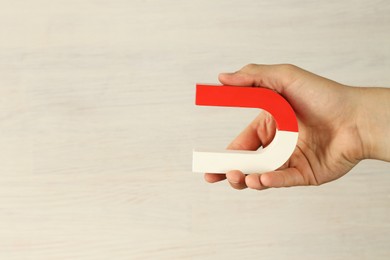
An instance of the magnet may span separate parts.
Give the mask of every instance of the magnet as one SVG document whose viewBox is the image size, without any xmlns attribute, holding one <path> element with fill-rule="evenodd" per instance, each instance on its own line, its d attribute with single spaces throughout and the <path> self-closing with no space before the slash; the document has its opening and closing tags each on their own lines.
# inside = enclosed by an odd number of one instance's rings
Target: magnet
<svg viewBox="0 0 390 260">
<path fill-rule="evenodd" d="M 277 126 L 275 137 L 271 143 L 265 148 L 261 148 L 256 151 L 230 150 L 205 150 L 195 149 L 193 152 L 193 166 L 192 171 L 197 172 L 218 173 L 223 174 L 231 170 L 239 170 L 246 174 L 267 172 L 275 170 L 282 166 L 290 157 L 296 146 L 298 139 L 298 122 L 294 111 L 288 102 L 280 95 L 274 91 L 266 88 L 209 85 L 203 84 L 196 84 L 196 105 L 203 106 L 218 106 L 231 107 L 254 108 L 259 108 L 268 112 L 273 116 Z"/>
</svg>

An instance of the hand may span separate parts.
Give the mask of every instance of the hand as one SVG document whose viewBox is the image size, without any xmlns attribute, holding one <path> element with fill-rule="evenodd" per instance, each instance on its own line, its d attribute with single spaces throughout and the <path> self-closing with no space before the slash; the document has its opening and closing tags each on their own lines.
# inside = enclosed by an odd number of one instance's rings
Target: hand
<svg viewBox="0 0 390 260">
<path fill-rule="evenodd" d="M 271 187 L 286 187 L 304 185 L 318 185 L 338 179 L 349 171 L 362 159 L 371 158 L 390 160 L 390 143 L 378 145 L 381 141 L 379 137 L 386 137 L 389 128 L 390 110 L 390 89 L 359 88 L 346 86 L 303 70 L 292 65 L 259 65 L 249 64 L 237 72 L 220 74 L 219 79 L 224 85 L 263 87 L 273 89 L 282 95 L 292 106 L 297 116 L 299 124 L 299 138 L 296 148 L 291 157 L 283 166 L 275 171 L 264 173 L 255 173 L 245 176 L 242 172 L 233 169 L 224 175 L 208 173 L 204 174 L 206 181 L 213 183 L 227 178 L 232 187 L 238 189 L 251 188 L 260 190 Z M 265 147 L 272 142 L 275 132 L 275 123 L 270 115 L 263 112 L 229 145 L 227 149 L 256 150 L 261 146 Z M 370 118 L 370 112 L 379 113 L 385 118 Z M 385 119 L 386 124 L 380 129 L 374 126 Z M 378 98 L 382 98 L 385 108 L 378 107 Z M 369 106 L 373 111 L 366 111 Z"/>
</svg>

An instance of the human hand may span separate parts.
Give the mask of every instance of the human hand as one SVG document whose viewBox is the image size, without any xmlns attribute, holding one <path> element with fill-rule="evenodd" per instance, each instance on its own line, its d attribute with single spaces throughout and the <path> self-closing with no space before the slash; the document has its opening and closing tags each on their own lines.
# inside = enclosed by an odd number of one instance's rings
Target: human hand
<svg viewBox="0 0 390 260">
<path fill-rule="evenodd" d="M 376 111 L 380 111 L 375 105 L 376 99 L 385 96 L 385 105 L 390 107 L 390 92 L 374 89 L 350 87 L 341 84 L 308 72 L 292 65 L 259 65 L 249 64 L 237 72 L 220 74 L 219 79 L 224 85 L 241 86 L 266 87 L 278 92 L 288 101 L 293 108 L 297 116 L 299 124 L 299 139 L 295 150 L 289 160 L 280 168 L 274 171 L 265 173 L 253 173 L 246 176 L 241 172 L 233 169 L 224 175 L 208 173 L 204 174 L 206 181 L 213 183 L 227 178 L 232 188 L 243 189 L 247 187 L 260 190 L 271 187 L 284 187 L 306 185 L 319 185 L 339 178 L 347 173 L 362 159 L 371 158 L 390 160 L 390 144 L 385 145 L 385 149 L 378 149 L 378 142 L 377 138 L 383 136 L 383 131 L 376 129 L 372 129 L 371 122 L 365 118 L 367 111 L 360 109 L 364 104 Z M 265 147 L 272 142 L 275 132 L 275 123 L 269 114 L 262 112 L 227 148 L 234 150 L 256 150 L 261 146 Z M 371 130 L 377 130 L 379 136 L 373 138 Z M 390 115 L 386 113 L 385 118 L 389 119 Z M 363 96 L 369 96 L 366 100 Z M 376 93 L 381 91 L 386 93 Z"/>
</svg>

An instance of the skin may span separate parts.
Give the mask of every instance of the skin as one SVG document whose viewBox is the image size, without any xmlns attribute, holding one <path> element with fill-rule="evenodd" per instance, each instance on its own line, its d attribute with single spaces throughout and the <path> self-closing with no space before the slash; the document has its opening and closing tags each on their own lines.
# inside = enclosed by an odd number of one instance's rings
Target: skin
<svg viewBox="0 0 390 260">
<path fill-rule="evenodd" d="M 272 172 L 245 174 L 233 169 L 225 174 L 219 174 L 205 173 L 205 181 L 212 183 L 226 179 L 233 188 L 238 189 L 250 188 L 260 190 L 271 188 L 311 185 L 320 185 L 338 179 L 348 172 L 363 159 L 374 159 L 390 161 L 390 139 L 388 135 L 390 131 L 390 89 L 384 88 L 364 88 L 347 86 L 314 74 L 292 65 L 262 65 L 250 64 L 235 73 L 224 73 L 219 75 L 220 82 L 225 85 L 263 87 L 275 90 L 285 98 L 293 108 L 297 116 L 299 124 L 299 139 L 295 150 L 290 159 L 280 168 Z M 275 123 L 268 113 L 263 112 L 234 139 L 227 149 L 256 150 L 261 146 L 266 147 L 273 139 L 275 132 Z"/>
</svg>

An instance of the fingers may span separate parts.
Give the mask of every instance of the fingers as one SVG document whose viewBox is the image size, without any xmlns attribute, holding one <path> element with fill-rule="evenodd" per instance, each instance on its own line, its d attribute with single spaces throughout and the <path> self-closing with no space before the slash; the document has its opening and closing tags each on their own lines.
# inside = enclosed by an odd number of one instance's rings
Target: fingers
<svg viewBox="0 0 390 260">
<path fill-rule="evenodd" d="M 250 123 L 230 144 L 226 149 L 235 150 L 257 150 L 261 146 L 265 147 L 272 142 L 276 132 L 276 124 L 271 115 L 265 112 L 263 112 Z M 207 182 L 212 183 L 218 182 L 223 180 L 227 178 L 230 184 L 234 188 L 239 189 L 243 189 L 247 187 L 245 183 L 245 175 L 239 171 L 232 171 L 225 174 L 219 174 L 205 173 L 204 177 Z"/>
<path fill-rule="evenodd" d="M 231 186 L 232 187 L 239 190 L 247 188 L 247 186 L 245 182 L 245 176 L 242 172 L 237 170 L 233 170 L 226 173 L 226 177 L 228 181 Z"/>
<path fill-rule="evenodd" d="M 262 190 L 270 188 L 274 188 L 287 187 L 308 185 L 303 176 L 296 168 L 286 168 L 286 169 L 260 174 L 251 174 L 246 176 L 241 172 L 237 170 L 230 171 L 225 175 L 230 185 L 235 189 L 241 190 L 242 189 L 249 188 L 258 190 Z"/>
<path fill-rule="evenodd" d="M 261 180 L 261 174 L 251 174 L 247 176 L 246 175 L 245 181 L 246 186 L 251 189 L 262 190 L 269 188 L 263 184 Z"/>
<path fill-rule="evenodd" d="M 249 125 L 236 137 L 228 147 L 228 149 L 239 150 L 257 150 L 261 146 L 265 147 L 272 142 L 275 135 L 276 130 L 276 126 L 275 122 L 270 114 L 263 112 Z M 234 171 L 229 171 L 226 175 L 227 180 L 233 188 L 241 190 L 247 188 L 246 180 L 245 175 L 241 172 L 237 170 L 232 170 Z"/>
<path fill-rule="evenodd" d="M 253 174 L 246 176 L 245 182 L 248 187 L 254 189 L 261 190 L 267 188 L 275 188 L 286 187 L 299 186 L 308 185 L 303 176 L 296 168 L 286 168 L 286 169 L 274 171 L 262 174 Z"/>
<path fill-rule="evenodd" d="M 235 170 L 231 171 L 230 171 L 225 174 L 219 174 L 205 173 L 205 180 L 210 183 L 213 183 L 227 179 L 229 183 L 233 188 L 241 190 L 247 188 L 246 184 L 245 183 L 245 176 L 242 172 Z"/>
<path fill-rule="evenodd" d="M 228 146 L 227 149 L 232 150 L 251 150 L 253 151 L 258 149 L 262 144 L 262 143 L 257 133 L 258 118 L 257 118 L 241 132 Z"/>
<path fill-rule="evenodd" d="M 246 176 L 241 172 L 237 170 L 230 171 L 225 174 L 227 175 L 217 174 L 205 174 L 205 178 L 208 182 L 212 183 L 226 179 L 233 188 L 241 190 L 242 189 L 249 188 L 259 190 L 263 190 L 269 188 L 276 188 L 298 186 L 311 185 L 305 179 L 303 175 L 295 168 L 286 168 L 286 169 L 269 172 L 261 174 L 251 174 Z"/>
<path fill-rule="evenodd" d="M 226 177 L 225 174 L 219 174 L 205 173 L 204 176 L 204 178 L 207 182 L 212 183 L 218 182 L 223 180 L 227 178 Z"/>
<path fill-rule="evenodd" d="M 270 114 L 266 112 L 262 112 L 229 144 L 228 149 L 237 150 L 252 150 L 252 151 L 256 150 L 261 146 L 265 147 L 272 142 L 276 132 L 276 124 L 273 118 Z"/>
</svg>

